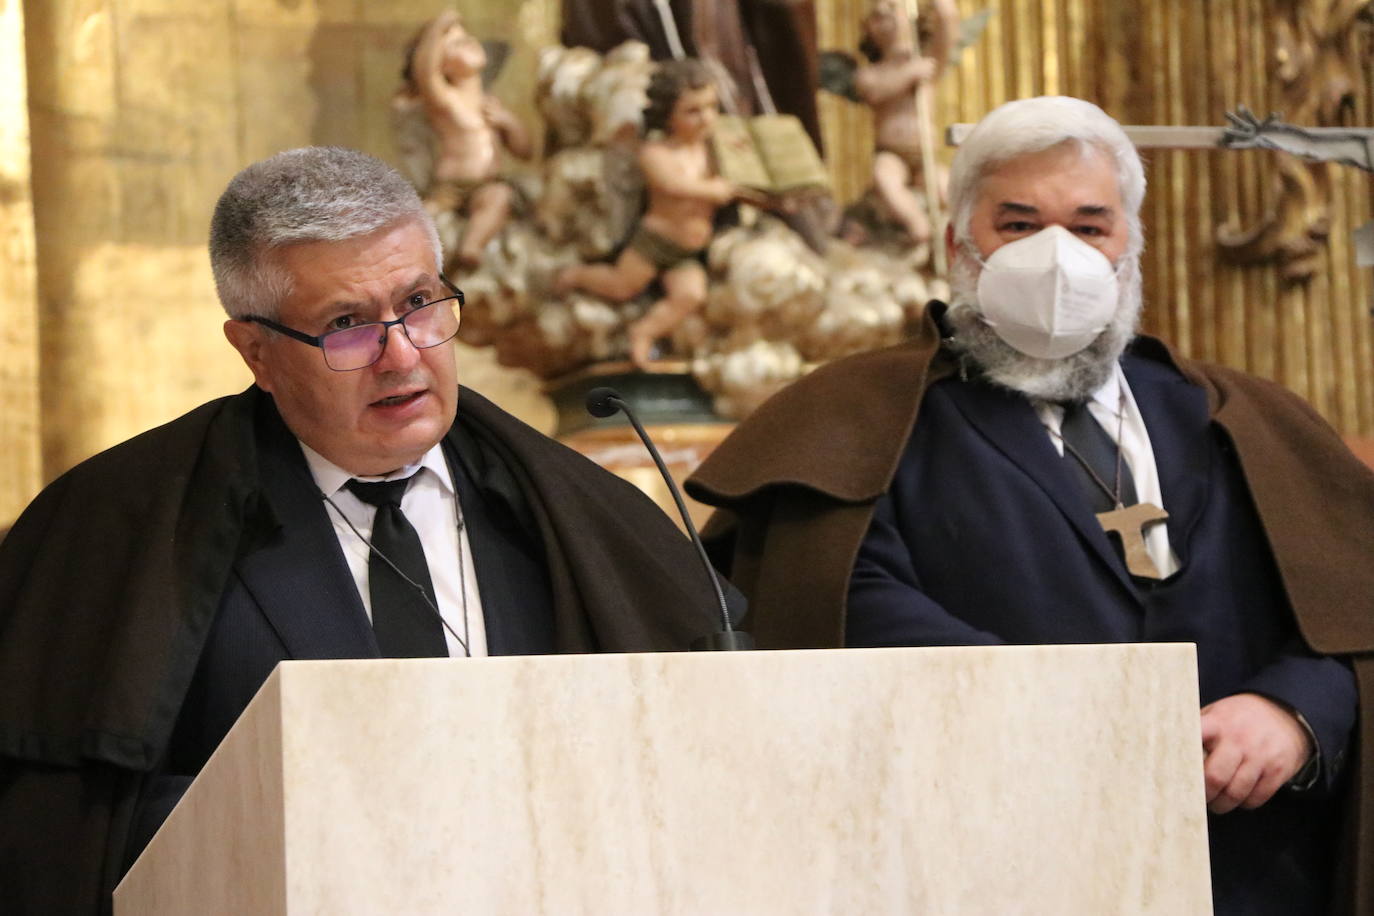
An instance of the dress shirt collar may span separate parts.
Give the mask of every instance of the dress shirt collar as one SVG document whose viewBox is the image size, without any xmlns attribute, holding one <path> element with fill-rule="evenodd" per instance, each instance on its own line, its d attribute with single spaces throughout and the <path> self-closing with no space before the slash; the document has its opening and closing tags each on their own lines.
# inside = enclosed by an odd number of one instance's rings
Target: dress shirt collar
<svg viewBox="0 0 1374 916">
<path fill-rule="evenodd" d="M 1095 402 L 1108 411 L 1111 415 L 1116 416 L 1120 413 L 1122 406 L 1121 398 L 1122 386 L 1124 380 L 1122 368 L 1119 361 L 1113 364 L 1113 371 L 1107 379 L 1091 396 L 1090 401 Z"/>
<path fill-rule="evenodd" d="M 421 470 L 430 470 L 447 494 L 454 494 L 454 486 L 448 465 L 441 444 L 437 443 L 415 463 L 399 469 L 385 476 L 369 477 L 354 475 L 336 465 L 304 443 L 300 442 L 308 467 L 321 493 L 331 498 L 344 488 L 348 481 L 355 478 L 367 482 L 395 480 L 409 477 Z"/>
<path fill-rule="evenodd" d="M 1100 417 L 1107 416 L 1119 419 L 1123 403 L 1122 399 L 1123 389 L 1126 393 L 1126 398 L 1128 406 L 1131 398 L 1126 382 L 1120 360 L 1113 365 L 1113 371 L 1103 383 L 1088 397 L 1088 404 L 1093 414 Z M 1065 410 L 1062 402 L 1031 399 L 1032 405 L 1041 419 L 1057 432 Z"/>
</svg>

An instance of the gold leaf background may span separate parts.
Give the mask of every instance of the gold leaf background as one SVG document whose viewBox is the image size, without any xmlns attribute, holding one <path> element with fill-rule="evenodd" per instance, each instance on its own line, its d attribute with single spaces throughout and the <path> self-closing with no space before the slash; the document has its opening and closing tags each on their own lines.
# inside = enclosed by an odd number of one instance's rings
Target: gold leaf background
<svg viewBox="0 0 1374 916">
<path fill-rule="evenodd" d="M 94 452 L 247 384 L 249 377 L 223 339 L 204 245 L 210 210 L 223 185 L 242 165 L 278 150 L 311 143 L 347 144 L 395 161 L 386 102 L 397 85 L 401 51 L 419 24 L 447 5 L 462 10 L 476 35 L 510 41 L 516 50 L 493 89 L 533 124 L 532 94 L 538 49 L 557 41 L 558 0 L 369 3 L 362 0 L 0 0 L 0 443 L 0 527 L 9 522 L 43 483 Z M 964 14 L 991 9 L 987 30 L 938 90 L 938 122 L 971 122 L 1005 99 L 1040 93 L 1067 93 L 1095 100 L 1124 123 L 1221 125 L 1224 111 L 1243 103 L 1262 114 L 1278 108 L 1296 123 L 1317 123 L 1320 96 L 1347 62 L 1348 124 L 1374 125 L 1369 29 L 1352 26 L 1320 40 L 1293 33 L 1293 22 L 1331 22 L 1367 4 L 1347 0 L 960 0 Z M 1275 153 L 1155 150 L 1148 154 L 1146 326 L 1191 356 L 1215 360 L 1279 380 L 1305 396 L 1347 436 L 1374 435 L 1374 376 L 1370 369 L 1371 272 L 1355 268 L 1349 233 L 1371 217 L 1371 177 L 1344 167 L 1322 167 L 1316 183 L 1329 186 L 1330 241 L 1318 246 L 1310 281 L 1285 284 L 1276 265 L 1241 265 L 1221 257 L 1215 238 L 1219 225 L 1253 223 L 1277 207 Z M 867 183 L 872 140 L 866 110 L 831 97 L 821 98 L 826 144 L 841 199 L 853 199 Z M 489 351 L 463 351 L 461 378 L 544 429 L 553 417 L 532 377 L 496 366 Z M 854 50 L 866 0 L 816 0 L 820 47 Z M 1283 73 L 1295 66 L 1305 74 L 1286 84 Z"/>
</svg>

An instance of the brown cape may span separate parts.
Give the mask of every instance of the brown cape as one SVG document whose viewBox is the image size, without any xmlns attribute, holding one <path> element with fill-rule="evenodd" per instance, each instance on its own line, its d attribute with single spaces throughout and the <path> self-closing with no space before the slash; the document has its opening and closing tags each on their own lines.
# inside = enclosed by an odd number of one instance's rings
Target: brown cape
<svg viewBox="0 0 1374 916">
<path fill-rule="evenodd" d="M 277 524 L 259 483 L 252 421 L 263 392 L 254 389 L 213 402 L 91 459 L 59 478 L 34 500 L 0 546 L 0 909 L 6 912 L 73 913 L 108 911 L 139 786 L 165 747 L 235 559 Z M 718 608 L 690 543 L 643 493 L 500 410 L 469 389 L 462 391 L 458 423 L 499 450 L 534 515 L 548 561 L 557 646 L 560 652 L 674 650 L 718 628 Z"/>
<path fill-rule="evenodd" d="M 771 398 L 718 447 L 685 485 L 694 498 L 720 508 L 705 530 L 717 562 L 751 601 L 744 624 L 761 648 L 842 646 L 848 580 L 877 499 L 887 490 L 914 427 L 925 388 L 956 370 L 929 316 L 917 336 L 906 344 L 830 363 Z M 1349 889 L 1337 912 L 1374 913 L 1374 766 L 1367 766 L 1374 728 L 1374 644 L 1374 474 L 1349 452 L 1338 435 L 1304 402 L 1281 386 L 1231 370 L 1178 359 L 1159 341 L 1142 337 L 1135 342 L 1136 352 L 1172 366 L 1206 392 L 1213 420 L 1232 437 L 1303 638 L 1317 652 L 1350 657 L 1358 682 L 1361 712 L 1350 765 L 1358 775 L 1351 787 L 1352 813 L 1340 879 Z"/>
</svg>

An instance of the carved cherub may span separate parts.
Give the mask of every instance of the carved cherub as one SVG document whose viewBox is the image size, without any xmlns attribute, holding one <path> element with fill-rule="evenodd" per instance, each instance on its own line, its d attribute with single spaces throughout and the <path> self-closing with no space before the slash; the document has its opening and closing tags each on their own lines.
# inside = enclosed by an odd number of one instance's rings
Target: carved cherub
<svg viewBox="0 0 1374 916">
<path fill-rule="evenodd" d="M 508 219 L 514 195 L 513 187 L 501 180 L 503 149 L 520 159 L 529 158 L 533 146 L 524 126 L 497 98 L 484 90 L 483 74 L 488 62 L 485 46 L 467 32 L 457 12 L 451 10 L 440 13 L 422 28 L 408 57 L 403 84 L 393 100 L 393 109 L 400 115 L 418 107 L 423 111 L 432 135 L 433 164 L 429 183 L 423 195 L 426 207 L 436 217 L 450 210 L 467 216 L 467 224 L 453 257 L 461 267 L 472 268 L 479 264 L 486 244 L 500 232 Z"/>
<path fill-rule="evenodd" d="M 873 109 L 875 138 L 874 185 L 880 197 L 917 243 L 929 240 L 932 231 L 925 204 L 915 190 L 926 186 L 921 148 L 921 125 L 915 93 L 935 82 L 945 71 L 958 30 L 959 16 L 952 0 L 936 0 L 932 7 L 937 20 L 924 54 L 918 52 L 906 5 L 900 0 L 872 0 L 864 24 L 866 39 L 863 49 L 870 62 L 856 70 L 853 83 L 858 96 Z"/>
<path fill-rule="evenodd" d="M 715 212 L 736 199 L 762 204 L 767 201 L 756 192 L 737 186 L 716 173 L 709 142 L 718 116 L 718 93 L 707 68 L 694 58 L 662 63 L 650 81 L 644 119 L 646 131 L 661 130 L 664 135 L 644 141 L 637 158 L 645 179 L 647 207 L 615 264 L 578 264 L 562 269 L 555 278 L 554 291 L 562 294 L 578 288 L 614 302 L 624 302 L 643 292 L 656 277 L 661 277 L 665 295 L 627 328 L 631 359 L 642 368 L 649 363 L 655 342 L 670 333 L 682 320 L 702 307 L 707 295 L 707 275 L 698 256 L 712 241 Z"/>
</svg>

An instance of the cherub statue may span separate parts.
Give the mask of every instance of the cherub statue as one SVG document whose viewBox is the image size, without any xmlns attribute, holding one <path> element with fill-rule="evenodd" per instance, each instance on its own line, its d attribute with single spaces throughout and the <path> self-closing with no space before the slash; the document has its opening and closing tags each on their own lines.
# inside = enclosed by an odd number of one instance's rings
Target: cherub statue
<svg viewBox="0 0 1374 916">
<path fill-rule="evenodd" d="M 918 51 L 909 11 L 915 7 L 900 0 L 871 0 L 864 23 L 865 41 L 861 47 L 870 62 L 859 67 L 852 77 L 855 95 L 873 109 L 875 138 L 874 184 L 879 196 L 917 244 L 931 239 L 932 229 L 925 202 L 916 194 L 927 182 L 921 144 L 922 125 L 915 94 L 934 84 L 947 67 L 959 29 L 959 16 L 953 0 L 933 0 L 934 19 L 924 55 Z M 944 182 L 938 175 L 933 178 L 942 189 Z"/>
<path fill-rule="evenodd" d="M 436 218 L 448 211 L 464 214 L 468 220 L 453 257 L 459 266 L 471 269 L 480 264 L 484 246 L 502 230 L 509 216 L 514 195 L 513 187 L 501 180 L 503 148 L 519 159 L 529 158 L 532 148 L 530 136 L 518 119 L 494 96 L 484 91 L 483 74 L 488 62 L 485 46 L 466 30 L 457 11 L 443 11 L 422 28 L 409 55 L 404 72 L 404 84 L 393 99 L 393 108 L 399 115 L 420 107 L 432 133 L 432 173 L 423 195 L 426 207 Z"/>
<path fill-rule="evenodd" d="M 644 121 L 645 132 L 662 131 L 662 136 L 651 135 L 641 146 L 637 160 L 646 180 L 647 206 L 620 255 L 613 264 L 577 264 L 562 269 L 555 278 L 554 291 L 560 294 L 580 289 L 614 302 L 626 302 L 645 290 L 655 278 L 661 278 L 665 296 L 627 328 L 631 360 L 643 369 L 650 361 L 655 341 L 669 334 L 683 319 L 700 309 L 707 299 L 707 276 L 699 256 L 712 240 L 714 216 L 721 207 L 738 200 L 764 205 L 764 196 L 730 182 L 716 173 L 709 142 L 718 116 L 718 92 L 706 67 L 694 58 L 663 63 L 655 72 L 648 87 Z"/>
</svg>

